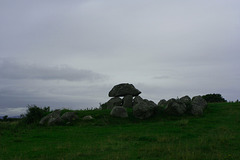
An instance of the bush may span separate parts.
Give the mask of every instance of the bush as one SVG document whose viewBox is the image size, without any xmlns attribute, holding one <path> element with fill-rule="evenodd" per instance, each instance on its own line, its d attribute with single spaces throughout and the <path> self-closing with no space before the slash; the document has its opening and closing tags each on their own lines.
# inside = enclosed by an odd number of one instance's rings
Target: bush
<svg viewBox="0 0 240 160">
<path fill-rule="evenodd" d="M 27 108 L 28 106 L 27 113 L 24 115 L 22 115 L 24 122 L 26 122 L 28 124 L 34 123 L 38 123 L 41 119 L 43 117 L 47 115 L 50 111 L 50 107 L 48 107 L 40 108 L 35 105 L 28 105 Z"/>
<path fill-rule="evenodd" d="M 227 102 L 222 96 L 221 94 L 205 94 L 207 95 L 203 95 L 202 98 L 204 98 L 208 103 L 221 102 Z"/>
<path fill-rule="evenodd" d="M 3 117 L 3 121 L 7 121 L 8 117 L 8 115 L 6 115 Z"/>
</svg>

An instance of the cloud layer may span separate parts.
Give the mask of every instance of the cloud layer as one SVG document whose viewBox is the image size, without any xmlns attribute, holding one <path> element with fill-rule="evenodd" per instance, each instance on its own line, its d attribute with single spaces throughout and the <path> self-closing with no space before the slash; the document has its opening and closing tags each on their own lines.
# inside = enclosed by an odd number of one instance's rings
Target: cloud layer
<svg viewBox="0 0 240 160">
<path fill-rule="evenodd" d="M 1 70 L 0 71 L 1 79 L 12 79 L 16 80 L 21 79 L 30 79 L 51 80 L 56 80 L 77 81 L 94 81 L 103 80 L 107 77 L 103 75 L 89 70 L 77 69 L 66 66 L 68 65 L 57 66 L 59 67 L 46 66 L 30 65 L 18 64 L 18 62 L 6 61 L 2 61 L 1 63 L 0 61 L 0 66 Z"/>
<path fill-rule="evenodd" d="M 240 37 L 240 13 L 239 9 L 240 1 L 236 0 L 214 0 L 210 2 L 206 0 L 198 1 L 185 0 L 179 1 L 132 0 L 112 1 L 108 0 L 66 1 L 60 0 L 51 2 L 46 0 L 38 1 L 25 0 L 21 1 L 0 1 L 0 18 L 1 22 L 0 31 L 0 116 L 14 112 L 18 115 L 17 108 L 23 108 L 28 104 L 36 104 L 40 106 L 51 106 L 55 108 L 67 106 L 71 108 L 85 108 L 89 106 L 98 107 L 99 102 L 103 103 L 108 100 L 107 94 L 113 85 L 124 82 L 132 83 L 142 92 L 142 96 L 158 102 L 162 98 L 180 97 L 186 94 L 191 96 L 210 93 L 220 93 L 228 100 L 235 100 L 240 98 L 240 89 L 238 84 L 240 79 L 239 69 L 240 49 L 239 45 Z M 12 108 L 13 112 L 8 111 Z"/>
</svg>

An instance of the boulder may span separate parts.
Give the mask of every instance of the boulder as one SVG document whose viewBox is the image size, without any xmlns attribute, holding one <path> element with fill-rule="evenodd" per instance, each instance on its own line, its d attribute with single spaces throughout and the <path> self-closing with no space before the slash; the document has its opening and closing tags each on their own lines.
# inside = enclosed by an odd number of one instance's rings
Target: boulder
<svg viewBox="0 0 240 160">
<path fill-rule="evenodd" d="M 180 98 L 180 100 L 186 104 L 187 103 L 191 103 L 191 98 L 187 95 Z"/>
<path fill-rule="evenodd" d="M 108 102 L 105 103 L 106 109 L 111 109 L 115 106 L 121 106 L 122 104 L 123 99 L 122 101 L 122 99 L 118 97 L 113 97 L 115 98 L 111 98 Z"/>
<path fill-rule="evenodd" d="M 186 96 L 181 97 L 180 100 L 186 105 L 187 109 L 188 112 L 190 110 L 192 105 L 192 101 L 190 97 L 186 95 Z"/>
<path fill-rule="evenodd" d="M 187 108 L 185 104 L 185 102 L 184 104 L 181 100 L 171 99 L 167 101 L 167 105 L 165 109 L 165 112 L 170 115 L 182 115 L 186 112 Z"/>
<path fill-rule="evenodd" d="M 135 98 L 133 100 L 133 106 L 137 104 L 138 103 L 142 102 L 143 100 L 144 99 L 139 96 L 135 96 Z"/>
<path fill-rule="evenodd" d="M 158 102 L 158 106 L 162 107 L 166 106 L 167 102 L 165 99 L 163 99 Z"/>
<path fill-rule="evenodd" d="M 192 98 L 192 106 L 190 112 L 191 114 L 197 116 L 202 115 L 204 110 L 207 106 L 207 103 L 205 99 L 204 99 L 200 96 L 196 96 Z"/>
<path fill-rule="evenodd" d="M 125 97 L 124 95 L 123 102 L 123 107 L 130 108 L 132 108 L 133 104 L 133 96 L 131 95 L 126 95 Z"/>
<path fill-rule="evenodd" d="M 60 118 L 62 117 L 57 117 L 55 118 L 50 118 L 48 122 L 49 127 L 50 126 L 55 125 L 59 125 L 63 124 L 64 121 Z"/>
<path fill-rule="evenodd" d="M 65 121 L 71 122 L 72 121 L 79 119 L 78 115 L 74 112 L 68 112 L 64 113 L 61 117 L 61 118 L 64 122 Z"/>
<path fill-rule="evenodd" d="M 152 106 L 157 107 L 157 106 L 154 102 L 150 100 L 144 99 L 143 101 L 147 103 L 148 105 Z"/>
<path fill-rule="evenodd" d="M 119 84 L 113 87 L 109 93 L 109 97 L 117 97 L 124 96 L 128 95 L 137 96 L 141 93 L 139 90 L 134 87 L 134 85 L 126 83 L 121 83 L 123 84 Z"/>
<path fill-rule="evenodd" d="M 127 110 L 123 107 L 121 106 L 115 106 L 112 110 L 110 114 L 112 116 L 122 118 L 127 118 L 128 116 Z"/>
<path fill-rule="evenodd" d="M 54 111 L 41 119 L 39 123 L 39 124 L 44 125 L 53 125 L 57 124 L 62 123 L 62 120 L 60 116 L 61 112 L 61 110 L 56 110 Z"/>
<path fill-rule="evenodd" d="M 50 118 L 50 114 L 48 114 L 48 115 L 42 118 L 41 119 L 39 123 L 41 125 L 46 125 L 48 122 Z"/>
<path fill-rule="evenodd" d="M 141 100 L 143 101 L 140 101 L 136 104 L 133 106 L 133 114 L 136 118 L 141 119 L 145 119 L 150 117 L 156 112 L 157 106 L 154 102 L 146 100 Z"/>
<path fill-rule="evenodd" d="M 88 116 L 84 116 L 82 119 L 82 120 L 86 120 L 84 121 L 95 119 L 90 115 L 86 115 Z"/>
<path fill-rule="evenodd" d="M 56 110 L 54 111 L 41 119 L 39 123 L 39 124 L 44 125 L 50 125 L 48 126 L 55 125 L 60 125 L 65 123 L 66 122 L 71 122 L 80 118 L 75 114 L 77 113 L 72 112 L 68 112 L 64 113 L 61 117 L 61 110 Z"/>
</svg>

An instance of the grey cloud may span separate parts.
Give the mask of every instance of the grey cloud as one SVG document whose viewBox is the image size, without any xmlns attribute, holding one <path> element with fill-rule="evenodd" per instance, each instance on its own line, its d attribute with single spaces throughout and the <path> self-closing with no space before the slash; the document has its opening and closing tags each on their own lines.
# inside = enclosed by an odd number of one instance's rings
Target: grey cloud
<svg viewBox="0 0 240 160">
<path fill-rule="evenodd" d="M 176 58 L 187 57 L 191 54 L 204 54 L 211 55 L 214 53 L 207 51 L 211 47 L 220 47 L 224 44 L 231 42 L 229 34 L 237 33 L 236 17 L 231 15 L 228 10 L 222 10 L 223 1 L 218 1 L 219 5 L 205 1 L 193 2 L 188 0 L 174 3 L 166 2 L 146 1 L 134 1 L 130 2 L 126 1 L 121 2 L 113 1 L 84 1 L 84 3 L 76 2 L 71 2 L 67 3 L 63 1 L 56 3 L 46 1 L 35 4 L 37 2 L 25 3 L 30 7 L 27 7 L 26 15 L 19 16 L 20 22 L 20 26 L 27 23 L 27 27 L 20 27 L 24 30 L 19 31 L 18 26 L 15 21 L 6 26 L 6 31 L 10 25 L 14 27 L 11 32 L 3 32 L 6 38 L 12 37 L 7 42 L 5 38 L 0 44 L 2 49 L 13 43 L 15 47 L 9 47 L 5 52 L 15 51 L 15 48 L 19 48 L 20 52 L 25 55 L 32 53 L 38 53 L 42 55 L 60 55 L 65 54 L 99 56 L 103 57 L 130 52 L 130 54 L 143 54 L 150 53 L 155 55 L 160 54 L 166 57 L 178 57 Z M 8 36 L 13 32 L 14 36 Z M 21 7 L 15 10 L 21 10 Z M 235 24 L 236 27 L 231 27 Z"/>
<path fill-rule="evenodd" d="M 95 81 L 102 80 L 107 78 L 107 76 L 88 70 L 78 69 L 72 68 L 65 65 L 60 66 L 58 67 L 54 67 L 40 66 L 32 64 L 32 65 L 21 64 L 17 62 L 9 61 L 7 61 L 3 60 L 5 61 L 0 62 L 0 68 L 1 68 L 0 72 L 1 78 L 10 79 L 32 79 L 53 80 L 57 80 L 78 81 Z"/>
<path fill-rule="evenodd" d="M 19 116 L 24 113 L 25 113 L 26 109 L 25 107 L 12 108 L 10 107 L 7 108 L 3 106 L 0 106 L 0 116 L 6 116 L 4 115 L 13 116 Z"/>
<path fill-rule="evenodd" d="M 86 0 L 76 1 L 54 0 L 50 1 L 46 0 L 37 1 L 25 0 L 20 1 L 14 0 L 8 1 L 0 1 L 0 47 L 1 57 L 17 61 L 0 61 L 0 91 L 1 96 L 0 107 L 17 106 L 37 102 L 41 104 L 70 104 L 77 107 L 78 99 L 84 106 L 108 100 L 107 93 L 114 84 L 125 82 L 134 83 L 142 92 L 143 97 L 158 101 L 159 97 L 168 98 L 179 96 L 186 94 L 192 95 L 216 92 L 222 93 L 229 100 L 235 100 L 239 94 L 239 69 L 240 49 L 239 45 L 240 37 L 240 12 L 239 8 L 240 0 L 215 0 L 211 1 L 205 0 L 198 1 L 186 0 L 179 1 L 131 0 L 114 1 L 110 0 Z"/>
<path fill-rule="evenodd" d="M 85 84 L 77 83 L 73 84 L 72 82 L 67 83 L 63 81 L 59 82 L 55 81 L 46 81 L 44 82 L 36 80 L 24 80 L 12 82 L 4 82 L 4 80 L 0 80 L 1 84 L 5 84 L 6 86 L 0 86 L 0 116 L 5 115 L 14 115 L 12 111 L 16 111 L 15 115 L 19 115 L 20 110 L 17 109 L 19 108 L 22 112 L 25 107 L 24 113 L 27 105 L 35 104 L 40 107 L 49 106 L 53 109 L 65 108 L 74 109 L 82 109 L 94 107 L 93 108 L 99 107 L 99 103 L 105 103 L 108 99 L 108 91 L 110 87 L 109 85 L 91 84 Z"/>
<path fill-rule="evenodd" d="M 165 79 L 169 79 L 170 77 L 171 76 L 167 76 L 163 75 L 164 76 L 156 76 L 152 78 L 155 79 L 160 79 L 158 80 Z"/>
</svg>

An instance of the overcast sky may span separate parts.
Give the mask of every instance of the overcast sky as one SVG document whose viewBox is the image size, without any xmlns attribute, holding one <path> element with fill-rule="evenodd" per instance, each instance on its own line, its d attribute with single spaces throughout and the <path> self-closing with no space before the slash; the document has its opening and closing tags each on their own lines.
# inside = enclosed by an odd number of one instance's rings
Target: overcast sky
<svg viewBox="0 0 240 160">
<path fill-rule="evenodd" d="M 99 103 L 103 103 L 109 100 L 108 93 L 114 85 L 126 82 L 131 83 L 142 92 L 141 96 L 157 103 L 161 99 L 177 98 L 186 95 L 193 96 L 211 93 L 219 93 L 230 102 L 240 99 L 240 44 L 240 0 L 234 0 L 117 0 L 73 0 L 69 1 L 63 0 L 0 0 L 0 116 L 7 115 L 18 115 L 25 112 L 27 104 L 35 104 L 40 107 L 49 106 L 53 109 L 60 108 L 81 109 L 95 107 L 99 107 Z"/>
</svg>

